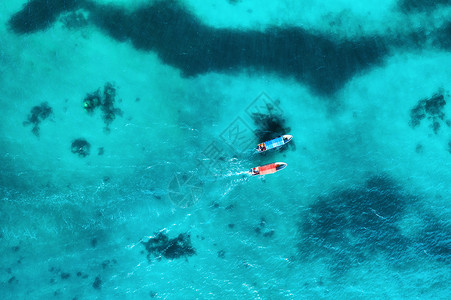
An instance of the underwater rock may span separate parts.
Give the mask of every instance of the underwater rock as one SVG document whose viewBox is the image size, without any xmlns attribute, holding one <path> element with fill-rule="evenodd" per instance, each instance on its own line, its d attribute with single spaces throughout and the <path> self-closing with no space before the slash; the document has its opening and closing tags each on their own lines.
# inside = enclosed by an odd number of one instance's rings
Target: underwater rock
<svg viewBox="0 0 451 300">
<path fill-rule="evenodd" d="M 424 152 L 424 148 L 422 144 L 417 144 L 416 148 L 415 149 L 416 153 L 422 153 Z"/>
<path fill-rule="evenodd" d="M 232 210 L 234 208 L 234 204 L 231 204 L 229 205 L 224 209 L 228 210 Z"/>
<path fill-rule="evenodd" d="M 97 276 L 94 281 L 92 285 L 93 288 L 99 290 L 101 289 L 102 281 L 100 277 L 98 276 Z"/>
<path fill-rule="evenodd" d="M 224 250 L 220 250 L 219 252 L 218 250 L 218 257 L 224 259 L 225 257 L 225 251 Z"/>
<path fill-rule="evenodd" d="M 70 276 L 70 273 L 66 273 L 62 272 L 61 274 L 61 278 L 63 279 L 67 279 L 70 278 L 71 274 Z"/>
<path fill-rule="evenodd" d="M 160 259 L 164 257 L 167 259 L 173 259 L 190 256 L 196 254 L 196 250 L 192 247 L 191 243 L 190 234 L 179 234 L 177 238 L 169 239 L 167 235 L 161 232 L 159 232 L 155 237 L 151 238 L 146 242 L 142 242 L 146 249 L 148 253 L 147 257 L 150 262 L 150 256 L 152 255 Z"/>
<path fill-rule="evenodd" d="M 100 106 L 101 106 L 101 98 L 100 89 L 98 89 L 98 90 L 92 93 L 88 93 L 84 99 L 83 100 L 83 106 L 85 110 L 89 113 L 93 113 L 96 108 Z"/>
<path fill-rule="evenodd" d="M 80 138 L 73 141 L 71 147 L 71 152 L 80 156 L 78 157 L 85 157 L 89 155 L 90 153 L 90 144 L 84 139 Z"/>
<path fill-rule="evenodd" d="M 233 229 L 235 226 L 235 224 L 228 224 L 228 228 Z"/>
<path fill-rule="evenodd" d="M 93 238 L 92 240 L 91 238 L 91 245 L 92 247 L 96 247 L 97 243 L 97 238 Z"/>
<path fill-rule="evenodd" d="M 410 116 L 410 127 L 414 128 L 420 125 L 423 119 L 428 118 L 431 122 L 430 127 L 432 128 L 434 133 L 437 134 L 441 126 L 440 121 L 444 121 L 445 113 L 444 115 L 443 109 L 446 104 L 443 94 L 439 93 L 434 95 L 428 99 L 424 99 L 420 100 L 416 106 L 411 109 Z"/>
<path fill-rule="evenodd" d="M 53 111 L 51 107 L 49 106 L 47 102 L 45 102 L 38 106 L 34 106 L 31 110 L 30 114 L 27 116 L 27 120 L 22 124 L 25 126 L 32 124 L 33 125 L 32 132 L 32 133 L 38 137 L 39 137 L 40 132 L 40 128 L 39 127 L 40 123 L 52 115 Z"/>
<path fill-rule="evenodd" d="M 8 280 L 8 284 L 11 284 L 19 282 L 18 281 L 15 276 L 13 276 Z"/>
<path fill-rule="evenodd" d="M 105 269 L 111 265 L 112 264 L 117 264 L 117 260 L 116 259 L 112 259 L 110 262 L 110 260 L 106 260 L 102 262 L 102 268 Z"/>
<path fill-rule="evenodd" d="M 275 231 L 274 230 L 270 230 L 270 231 L 264 233 L 263 236 L 266 237 L 273 237 Z"/>
</svg>

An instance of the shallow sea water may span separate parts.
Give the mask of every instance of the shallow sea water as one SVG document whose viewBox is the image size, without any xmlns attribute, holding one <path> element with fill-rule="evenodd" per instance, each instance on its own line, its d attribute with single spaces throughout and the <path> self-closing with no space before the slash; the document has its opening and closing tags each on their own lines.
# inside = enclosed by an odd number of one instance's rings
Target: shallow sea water
<svg viewBox="0 0 451 300">
<path fill-rule="evenodd" d="M 304 299 L 419 298 L 449 299 L 451 294 L 451 170 L 451 4 L 447 1 L 383 0 L 375 4 L 345 0 L 327 1 L 185 0 L 163 1 L 19 0 L 0 3 L 0 151 L 0 295 L 2 299 Z M 258 155 L 252 150 L 258 142 L 286 133 L 295 136 L 292 142 L 278 150 Z M 249 168 L 277 161 L 287 162 L 287 169 L 263 178 L 246 175 Z M 89 112 L 87 100 L 101 102 Z"/>
</svg>

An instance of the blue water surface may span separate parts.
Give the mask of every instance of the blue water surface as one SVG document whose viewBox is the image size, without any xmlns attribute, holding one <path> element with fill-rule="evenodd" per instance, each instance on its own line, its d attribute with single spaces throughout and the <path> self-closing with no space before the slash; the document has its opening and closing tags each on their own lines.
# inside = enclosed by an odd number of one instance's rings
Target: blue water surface
<svg viewBox="0 0 451 300">
<path fill-rule="evenodd" d="M 399 0 L 365 1 L 149 0 L 19 0 L 0 3 L 0 100 L 2 116 L 0 127 L 0 299 L 374 299 L 449 299 L 451 295 L 451 84 L 451 5 L 449 1 Z M 294 135 L 292 142 L 259 155 L 256 145 L 284 134 Z M 267 176 L 249 176 L 250 168 L 274 162 L 286 162 L 287 168 Z"/>
</svg>

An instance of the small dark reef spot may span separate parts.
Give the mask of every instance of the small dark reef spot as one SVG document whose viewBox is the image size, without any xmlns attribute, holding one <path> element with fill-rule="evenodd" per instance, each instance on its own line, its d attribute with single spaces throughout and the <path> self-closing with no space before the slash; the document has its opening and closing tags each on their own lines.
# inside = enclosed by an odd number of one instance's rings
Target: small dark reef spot
<svg viewBox="0 0 451 300">
<path fill-rule="evenodd" d="M 11 284 L 19 282 L 18 281 L 14 275 L 13 277 L 12 277 L 8 280 L 8 284 Z"/>
<path fill-rule="evenodd" d="M 100 290 L 101 289 L 102 281 L 100 277 L 98 276 L 97 276 L 94 281 L 92 285 L 94 289 Z"/>
<path fill-rule="evenodd" d="M 80 138 L 73 141 L 71 147 L 71 152 L 75 154 L 78 154 L 79 157 L 85 157 L 89 155 L 90 153 L 90 144 L 84 139 L 82 138 Z"/>
</svg>

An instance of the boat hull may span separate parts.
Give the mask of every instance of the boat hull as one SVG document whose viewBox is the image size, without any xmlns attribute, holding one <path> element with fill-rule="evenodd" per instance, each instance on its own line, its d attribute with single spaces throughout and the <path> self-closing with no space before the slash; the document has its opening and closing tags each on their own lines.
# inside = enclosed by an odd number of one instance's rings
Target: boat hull
<svg viewBox="0 0 451 300">
<path fill-rule="evenodd" d="M 285 135 L 278 137 L 269 141 L 264 142 L 257 145 L 256 150 L 260 153 L 273 149 L 277 148 L 286 144 L 292 140 L 292 135 Z"/>
<path fill-rule="evenodd" d="M 250 175 L 254 176 L 259 175 L 265 175 L 274 173 L 286 168 L 287 164 L 283 162 L 275 162 L 277 163 L 273 163 L 262 166 L 256 167 L 251 169 L 250 171 Z"/>
</svg>

